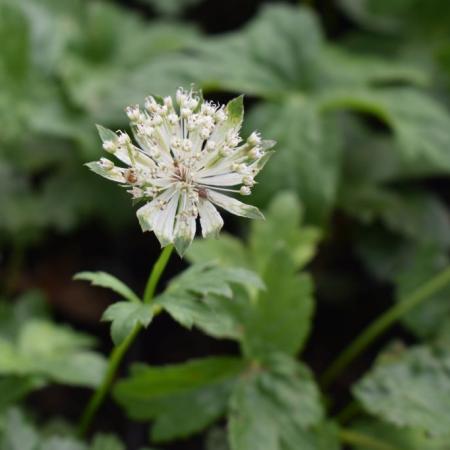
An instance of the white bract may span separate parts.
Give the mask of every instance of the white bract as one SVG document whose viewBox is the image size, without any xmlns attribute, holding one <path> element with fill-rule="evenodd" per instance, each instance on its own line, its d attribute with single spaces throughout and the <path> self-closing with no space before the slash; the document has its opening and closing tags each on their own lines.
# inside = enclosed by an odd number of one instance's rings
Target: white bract
<svg viewBox="0 0 450 450">
<path fill-rule="evenodd" d="M 216 205 L 236 215 L 256 219 L 264 217 L 256 207 L 247 205 L 223 193 L 235 193 L 246 196 L 250 194 L 255 182 L 254 178 L 263 167 L 272 152 L 266 151 L 274 146 L 275 142 L 261 139 L 259 133 L 253 132 L 244 142 L 239 135 L 243 117 L 243 107 L 242 96 L 230 101 L 226 107 L 203 100 L 199 92 L 182 90 L 177 90 L 175 102 L 170 96 L 162 99 L 151 96 L 146 99 L 144 110 L 137 105 L 125 108 L 134 137 L 138 145 L 134 145 L 128 134 L 122 131 L 114 132 L 98 126 L 104 150 L 113 155 L 128 167 L 118 167 L 110 160 L 105 158 L 86 164 L 92 171 L 127 188 L 133 199 L 146 202 L 136 213 L 143 231 L 154 231 L 162 246 L 173 243 L 181 256 L 195 237 L 196 220 L 199 216 L 203 236 L 217 235 L 224 224 Z"/>
</svg>

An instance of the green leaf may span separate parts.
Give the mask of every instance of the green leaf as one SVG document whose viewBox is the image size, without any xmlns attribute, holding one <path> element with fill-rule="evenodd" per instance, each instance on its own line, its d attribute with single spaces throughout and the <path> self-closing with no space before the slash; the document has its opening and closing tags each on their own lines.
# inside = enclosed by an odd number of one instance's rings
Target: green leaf
<svg viewBox="0 0 450 450">
<path fill-rule="evenodd" d="M 273 253 L 264 273 L 263 278 L 266 284 L 266 290 L 260 293 L 244 326 L 245 331 L 243 346 L 245 353 L 257 358 L 272 352 L 281 352 L 294 355 L 301 349 L 309 333 L 314 305 L 312 294 L 313 287 L 311 278 L 307 274 L 296 275 L 296 267 L 286 249 L 281 248 Z"/>
<path fill-rule="evenodd" d="M 311 227 L 306 227 L 300 228 L 300 223 L 302 219 L 302 211 L 300 203 L 296 195 L 291 192 L 283 192 L 276 195 L 270 204 L 266 213 L 266 221 L 253 222 L 249 242 L 251 256 L 253 265 L 260 274 L 265 273 L 267 265 L 275 252 L 280 249 L 284 249 L 288 251 L 298 270 L 303 266 L 314 256 L 317 244 L 321 236 L 319 230 Z"/>
<path fill-rule="evenodd" d="M 422 245 L 417 248 L 408 260 L 404 267 L 395 274 L 396 288 L 396 293 L 395 297 L 397 302 L 406 297 L 450 264 L 446 251 L 431 245 Z M 450 326 L 450 286 L 447 286 L 429 298 L 424 303 L 419 305 L 415 308 L 403 318 L 403 323 L 412 331 L 420 337 L 424 339 L 432 339 L 437 337 L 446 328 Z"/>
<path fill-rule="evenodd" d="M 322 111 L 349 109 L 373 115 L 391 128 L 398 142 L 398 146 L 394 147 L 399 153 L 401 163 L 411 175 L 420 176 L 426 176 L 432 174 L 444 174 L 450 172 L 450 154 L 448 150 L 450 143 L 450 115 L 442 106 L 431 98 L 411 88 L 384 88 L 371 90 L 365 89 L 331 89 L 318 97 L 318 101 Z"/>
<path fill-rule="evenodd" d="M 148 22 L 138 15 L 115 4 L 102 2 L 88 2 L 84 13 L 83 30 L 77 47 L 65 57 L 60 71 L 65 86 L 73 103 L 77 105 L 95 121 L 117 125 L 126 123 L 127 119 L 122 109 L 127 105 L 142 102 L 149 93 L 153 92 L 163 95 L 172 93 L 179 86 L 187 86 L 197 78 L 183 73 L 189 70 L 181 64 L 177 51 L 191 45 L 196 39 L 197 33 L 194 27 L 181 23 L 167 23 L 159 21 Z M 177 55 L 170 71 L 164 67 L 164 61 L 173 55 Z M 192 66 L 196 69 L 196 64 L 191 61 Z"/>
<path fill-rule="evenodd" d="M 92 338 L 62 326 L 58 326 L 46 321 L 37 319 L 25 322 L 20 329 L 17 338 L 12 341 L 0 339 L 0 374 L 7 375 L 36 375 L 52 381 L 67 384 L 94 387 L 101 383 L 106 367 L 106 359 L 101 355 L 88 349 L 93 343 Z"/>
<path fill-rule="evenodd" d="M 115 436 L 111 434 L 97 434 L 94 438 L 91 445 L 90 450 L 125 450 L 125 447 L 119 439 Z"/>
<path fill-rule="evenodd" d="M 438 39 L 438 43 L 443 38 L 442 33 L 448 33 L 446 26 L 450 18 L 450 10 L 448 2 L 444 0 L 432 0 L 424 3 L 419 0 L 340 0 L 340 3 L 345 11 L 356 21 L 369 29 L 392 33 L 397 40 L 400 33 L 406 33 L 410 40 L 413 34 L 417 33 L 419 37 L 426 37 L 432 42 L 433 37 Z"/>
<path fill-rule="evenodd" d="M 279 103 L 267 103 L 258 105 L 250 112 L 246 125 L 250 129 L 259 129 L 264 130 L 264 134 L 276 140 L 278 150 L 258 178 L 259 183 L 254 192 L 258 204 L 266 203 L 274 193 L 288 189 L 294 191 L 302 200 L 305 210 L 306 221 L 310 223 L 322 223 L 328 216 L 335 201 L 339 179 L 342 152 L 339 131 L 333 118 L 321 115 L 313 102 L 298 93 Z"/>
<path fill-rule="evenodd" d="M 450 437 L 438 438 L 427 435 L 423 430 L 417 429 L 400 427 L 380 421 L 372 419 L 358 420 L 351 428 L 361 433 L 382 442 L 383 444 L 390 445 L 392 449 L 411 450 L 445 450 Z M 372 450 L 372 447 L 360 445 L 351 447 L 357 450 Z"/>
<path fill-rule="evenodd" d="M 48 318 L 48 309 L 45 298 L 40 291 L 30 290 L 20 296 L 12 302 L 8 301 L 0 300 L 0 336 L 5 337 L 9 339 L 13 339 L 17 336 L 21 326 L 30 319 L 44 319 Z"/>
<path fill-rule="evenodd" d="M 203 0 L 139 0 L 143 3 L 150 5 L 156 11 L 158 15 L 169 16 L 178 16 L 182 14 L 185 10 L 200 3 Z"/>
<path fill-rule="evenodd" d="M 39 437 L 34 427 L 28 424 L 20 410 L 16 409 L 9 409 L 5 416 L 4 425 L 4 429 L 0 431 L 0 448 L 7 450 L 36 450 L 38 447 Z"/>
<path fill-rule="evenodd" d="M 223 268 L 207 263 L 193 265 L 173 280 L 164 293 L 155 298 L 154 304 L 163 308 L 176 320 L 184 326 L 189 328 L 195 326 L 216 337 L 240 339 L 242 332 L 242 317 L 249 305 L 249 292 L 253 293 L 259 289 L 263 289 L 264 285 L 259 277 L 249 270 L 233 268 Z M 249 291 L 236 289 L 240 286 Z"/>
<path fill-rule="evenodd" d="M 111 336 L 113 341 L 116 346 L 121 344 L 131 332 L 138 323 L 144 327 L 148 327 L 153 318 L 153 306 L 148 304 L 125 302 L 118 302 L 109 306 L 105 311 L 102 317 L 102 321 L 111 321 Z"/>
<path fill-rule="evenodd" d="M 433 244 L 446 249 L 450 246 L 450 223 L 446 205 L 434 194 L 418 189 L 391 189 L 369 184 L 350 184 L 341 192 L 341 204 L 344 209 L 353 216 L 358 218 L 364 223 L 372 223 L 376 220 L 380 220 L 391 230 L 409 239 L 427 244 Z"/>
<path fill-rule="evenodd" d="M 38 448 L 40 450 L 87 450 L 87 447 L 82 443 L 76 439 L 72 437 L 68 436 L 53 436 L 48 438 L 44 438 L 41 442 Z"/>
<path fill-rule="evenodd" d="M 46 384 L 38 378 L 28 377 L 7 376 L 5 377 L 0 377 L 0 414 L 13 404 L 18 402 L 29 393 L 42 387 Z"/>
<path fill-rule="evenodd" d="M 210 263 L 204 263 L 191 266 L 180 275 L 173 279 L 164 293 L 157 298 L 162 298 L 167 295 L 178 294 L 186 292 L 196 294 L 203 296 L 213 294 L 229 298 L 231 298 L 233 294 L 230 284 L 237 284 L 252 287 L 258 289 L 264 289 L 264 285 L 259 276 L 249 270 L 237 268 L 222 268 Z"/>
<path fill-rule="evenodd" d="M 200 61 L 204 62 L 203 66 L 207 83 L 218 85 L 221 89 L 233 92 L 243 92 L 253 95 L 276 98 L 282 93 L 312 88 L 322 81 L 318 75 L 320 54 L 323 43 L 322 33 L 316 17 L 310 9 L 284 5 L 270 5 L 262 8 L 260 13 L 243 29 L 203 44 L 199 46 Z M 216 58 L 219 53 L 221 56 L 220 61 Z"/>
<path fill-rule="evenodd" d="M 323 411 L 320 402 L 320 394 L 309 371 L 305 366 L 286 356 L 273 356 L 264 366 L 254 365 L 249 368 L 236 387 L 230 402 L 229 435 L 231 450 L 251 450 L 257 448 L 268 450 L 292 450 L 301 448 L 303 450 L 329 450 L 337 448 L 337 441 L 327 447 L 315 445 L 315 431 L 313 427 L 319 425 L 323 417 Z"/>
<path fill-rule="evenodd" d="M 213 357 L 203 359 L 193 360 L 183 364 L 159 367 L 136 366 L 129 378 L 118 383 L 114 391 L 115 398 L 133 419 L 142 420 L 153 419 L 152 438 L 156 441 L 161 442 L 190 435 L 203 429 L 224 414 L 229 395 L 236 378 L 243 368 L 243 362 L 237 358 L 223 357 Z"/>
<path fill-rule="evenodd" d="M 450 354 L 447 349 L 435 349 L 423 346 L 417 346 L 405 351 L 388 354 L 379 359 L 375 367 L 358 382 L 354 388 L 354 394 L 358 400 L 368 412 L 394 425 L 405 427 L 413 427 L 426 432 L 433 436 L 443 436 L 448 434 L 450 427 Z"/>
<path fill-rule="evenodd" d="M 117 293 L 123 298 L 128 300 L 131 302 L 140 303 L 139 297 L 127 286 L 121 281 L 115 277 L 107 273 L 103 272 L 80 272 L 74 276 L 74 280 L 83 280 L 90 281 L 92 285 L 97 286 L 103 287 L 112 290 Z"/>
<path fill-rule="evenodd" d="M 191 245 L 186 254 L 188 260 L 194 263 L 216 263 L 222 267 L 238 267 L 251 268 L 248 252 L 241 241 L 235 237 L 225 232 L 222 232 L 219 239 L 196 239 Z"/>
</svg>

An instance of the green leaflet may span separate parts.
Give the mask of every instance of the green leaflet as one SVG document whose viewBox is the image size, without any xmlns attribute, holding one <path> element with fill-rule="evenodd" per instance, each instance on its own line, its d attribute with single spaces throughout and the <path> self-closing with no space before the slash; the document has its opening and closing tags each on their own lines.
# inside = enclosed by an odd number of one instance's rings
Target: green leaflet
<svg viewBox="0 0 450 450">
<path fill-rule="evenodd" d="M 16 408 L 11 408 L 6 412 L 0 425 L 0 448 L 3 450 L 124 450 L 125 447 L 118 438 L 111 434 L 100 433 L 95 435 L 92 440 L 91 445 L 86 444 L 74 437 L 71 429 L 58 429 L 54 430 L 50 427 L 42 427 L 42 425 L 38 428 L 30 422 L 29 418 L 25 416 L 24 412 Z"/>
<path fill-rule="evenodd" d="M 371 224 L 380 219 L 388 229 L 409 240 L 437 246 L 443 249 L 450 247 L 450 231 L 447 207 L 438 196 L 425 190 L 400 188 L 394 189 L 375 184 L 355 183 L 347 186 L 341 193 L 341 205 L 344 210 L 365 224 Z"/>
<path fill-rule="evenodd" d="M 303 213 L 302 206 L 298 198 L 292 191 L 280 191 L 272 200 L 265 212 L 266 221 L 255 221 L 250 224 L 250 232 L 247 244 L 226 233 L 222 233 L 220 239 L 195 240 L 187 254 L 188 259 L 197 263 L 205 263 L 214 261 L 223 267 L 241 266 L 254 270 L 262 276 L 266 271 L 267 266 L 273 253 L 280 250 L 284 250 L 288 252 L 293 264 L 297 270 L 302 268 L 313 256 L 321 234 L 318 228 L 302 226 Z"/>
<path fill-rule="evenodd" d="M 117 293 L 123 298 L 131 302 L 140 303 L 139 297 L 127 286 L 121 281 L 115 277 L 107 273 L 103 272 L 80 272 L 74 276 L 74 280 L 85 280 L 90 281 L 92 285 L 107 288 L 112 290 Z"/>
<path fill-rule="evenodd" d="M 181 15 L 184 11 L 190 7 L 196 6 L 202 0 L 141 0 L 141 2 L 150 5 L 159 15 L 171 17 Z"/>
<path fill-rule="evenodd" d="M 443 30 L 447 31 L 447 25 L 450 18 L 450 10 L 448 2 L 444 0 L 434 0 L 424 3 L 419 0 L 340 0 L 341 6 L 351 17 L 364 26 L 374 30 L 392 33 L 394 38 L 398 38 L 399 34 L 407 32 L 409 36 L 413 33 L 420 35 L 439 38 Z"/>
<path fill-rule="evenodd" d="M 434 245 L 423 245 L 417 247 L 408 263 L 395 275 L 396 289 L 396 301 L 399 301 L 443 269 L 449 265 L 449 258 L 444 250 Z M 450 287 L 447 286 L 427 300 L 424 304 L 418 306 L 405 316 L 403 320 L 404 324 L 417 335 L 423 339 L 437 339 L 450 325 L 450 306 L 449 302 L 450 294 Z"/>
<path fill-rule="evenodd" d="M 66 384 L 93 387 L 99 384 L 102 379 L 106 366 L 106 362 L 103 356 L 89 349 L 93 345 L 92 338 L 63 326 L 59 326 L 47 321 L 35 319 L 24 322 L 20 329 L 17 336 L 14 340 L 0 339 L 0 375 L 26 375 L 37 376 L 55 382 Z"/>
<path fill-rule="evenodd" d="M 340 177 L 340 169 L 342 157 L 342 139 L 333 117 L 323 117 L 309 97 L 296 93 L 278 103 L 262 103 L 249 112 L 246 124 L 247 129 L 262 129 L 264 133 L 277 141 L 277 149 L 270 162 L 258 178 L 259 183 L 254 192 L 255 197 L 258 204 L 266 204 L 274 193 L 287 189 L 293 190 L 302 200 L 305 210 L 306 218 L 309 223 L 320 224 L 327 218 L 334 204 Z"/>
<path fill-rule="evenodd" d="M 400 427 L 381 421 L 374 419 L 364 419 L 356 421 L 351 428 L 362 433 L 366 436 L 372 437 L 386 445 L 390 445 L 393 449 L 410 450 L 445 450 L 448 443 L 449 435 L 442 438 L 438 438 L 427 435 L 423 430 Z M 360 445 L 351 447 L 357 450 L 371 450 L 371 448 Z"/>
<path fill-rule="evenodd" d="M 314 305 L 313 296 L 313 286 L 311 278 L 305 274 L 299 276 L 295 272 L 295 266 L 290 259 L 289 253 L 283 249 L 274 252 L 263 276 L 266 286 L 266 290 L 260 293 L 256 301 L 250 309 L 247 319 L 243 324 L 244 328 L 243 351 L 252 357 L 260 358 L 267 354 L 274 352 L 282 352 L 287 354 L 294 355 L 299 352 L 305 342 L 310 330 Z"/>
<path fill-rule="evenodd" d="M 450 142 L 450 116 L 445 109 L 431 98 L 410 87 L 404 88 L 362 89 L 330 89 L 318 97 L 319 108 L 325 111 L 348 109 L 368 113 L 376 117 L 391 128 L 398 143 L 398 147 L 393 147 L 398 151 L 403 165 L 408 168 L 409 172 L 422 177 L 434 173 L 447 173 L 450 169 L 450 156 L 448 149 Z"/>
<path fill-rule="evenodd" d="M 244 269 L 220 267 L 210 263 L 199 263 L 192 266 L 173 280 L 162 294 L 155 298 L 154 303 L 156 307 L 161 307 L 165 310 L 176 320 L 188 328 L 195 326 L 216 337 L 239 339 L 242 333 L 242 322 L 241 317 L 245 312 L 249 304 L 249 295 L 248 290 L 253 291 L 264 289 L 264 284 L 258 276 L 249 270 Z"/>
<path fill-rule="evenodd" d="M 17 403 L 29 393 L 44 386 L 46 384 L 38 377 L 30 377 L 8 376 L 2 376 L 0 379 L 0 415 L 8 408 L 12 405 Z"/>
<path fill-rule="evenodd" d="M 79 44 L 77 48 L 65 55 L 64 64 L 61 70 L 64 82 L 73 103 L 81 107 L 94 121 L 113 124 L 122 124 L 127 119 L 122 109 L 127 105 L 140 102 L 152 92 L 162 95 L 168 94 L 179 86 L 188 86 L 197 78 L 185 74 L 189 62 L 180 66 L 180 56 L 177 51 L 191 45 L 196 39 L 197 33 L 194 27 L 185 24 L 160 21 L 154 21 L 149 25 L 139 16 L 110 3 L 94 2 L 86 5 L 83 33 L 79 35 Z M 164 62 L 173 54 L 177 55 L 172 77 L 164 68 Z"/>
<path fill-rule="evenodd" d="M 132 331 L 136 325 L 140 324 L 146 328 L 152 320 L 154 314 L 152 305 L 132 302 L 118 302 L 109 306 L 103 313 L 102 320 L 112 322 L 111 327 L 111 336 L 113 341 L 116 346 L 122 343 Z"/>
<path fill-rule="evenodd" d="M 274 252 L 284 249 L 288 252 L 293 264 L 297 270 L 305 266 L 314 256 L 321 234 L 317 228 L 301 226 L 303 219 L 303 208 L 296 195 L 292 192 L 282 191 L 273 198 L 265 213 L 266 221 L 256 221 L 251 224 L 251 231 L 248 241 L 248 257 L 258 273 L 265 273 L 268 265 Z"/>
<path fill-rule="evenodd" d="M 154 424 L 152 430 L 152 438 L 156 441 L 163 441 L 186 436 L 199 431 L 217 419 L 225 413 L 228 397 L 236 377 L 243 370 L 243 361 L 237 358 L 225 357 L 211 357 L 203 359 L 193 360 L 182 364 L 159 367 L 151 367 L 140 365 L 136 366 L 129 378 L 118 383 L 114 392 L 115 399 L 126 409 L 128 414 L 135 419 L 143 420 L 154 419 Z"/>
<path fill-rule="evenodd" d="M 229 430 L 229 437 L 231 450 L 250 450 L 256 448 L 267 450 L 292 450 L 300 448 L 304 450 L 333 450 L 338 448 L 337 432 L 320 423 L 323 417 L 318 390 L 308 370 L 301 364 L 287 357 L 279 355 L 273 355 L 263 367 L 256 365 L 248 367 L 245 375 L 236 386 L 230 401 Z"/>
<path fill-rule="evenodd" d="M 441 437 L 447 435 L 450 428 L 450 354 L 446 348 L 439 349 L 423 346 L 417 346 L 407 350 L 388 353 L 380 357 L 375 367 L 360 380 L 354 387 L 354 394 L 358 400 L 367 411 L 391 424 L 403 427 L 413 427 L 428 433 L 432 436 Z"/>
</svg>

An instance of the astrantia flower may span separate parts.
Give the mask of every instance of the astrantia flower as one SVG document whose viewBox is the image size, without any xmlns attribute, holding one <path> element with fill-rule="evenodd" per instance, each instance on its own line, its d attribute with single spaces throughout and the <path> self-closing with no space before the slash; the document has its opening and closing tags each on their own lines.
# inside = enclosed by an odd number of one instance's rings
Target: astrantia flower
<svg viewBox="0 0 450 450">
<path fill-rule="evenodd" d="M 272 152 L 267 151 L 276 143 L 261 139 L 259 133 L 253 132 L 244 143 L 239 135 L 243 116 L 242 96 L 230 101 L 226 107 L 203 100 L 198 92 L 178 89 L 175 101 L 170 97 L 156 98 L 151 96 L 146 99 L 144 110 L 137 105 L 125 108 L 138 146 L 134 145 L 128 134 L 122 131 L 114 132 L 98 126 L 104 148 L 128 167 L 118 167 L 110 160 L 105 158 L 87 164 L 90 169 L 107 179 L 115 181 L 126 187 L 134 199 L 146 203 L 136 212 L 143 231 L 154 231 L 162 246 L 173 243 L 181 256 L 195 237 L 196 220 L 199 216 L 203 236 L 216 235 L 224 225 L 216 205 L 236 215 L 251 218 L 263 218 L 257 207 L 244 204 L 226 193 L 235 193 L 246 196 L 250 194 L 255 182 L 254 178 L 262 168 Z"/>
</svg>

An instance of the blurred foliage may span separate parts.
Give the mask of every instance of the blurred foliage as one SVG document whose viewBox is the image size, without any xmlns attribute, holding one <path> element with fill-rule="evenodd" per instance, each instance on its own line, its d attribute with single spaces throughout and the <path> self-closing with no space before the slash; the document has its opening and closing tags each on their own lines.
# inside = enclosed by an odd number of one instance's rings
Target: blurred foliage
<svg viewBox="0 0 450 450">
<path fill-rule="evenodd" d="M 374 280 L 393 287 L 392 302 L 401 301 L 449 264 L 450 235 L 447 185 L 450 166 L 450 3 L 446 0 L 338 0 L 335 5 L 350 23 L 331 40 L 320 15 L 314 8 L 281 2 L 263 6 L 240 29 L 210 36 L 180 17 L 200 6 L 198 0 L 138 0 L 135 10 L 108 1 L 0 0 L 0 212 L 0 253 L 26 251 L 54 232 L 72 234 L 87 222 L 100 221 L 101 227 L 122 229 L 134 217 L 122 191 L 90 174 L 82 164 L 98 156 L 101 145 L 94 130 L 96 121 L 114 130 L 127 125 L 123 107 L 142 101 L 147 94 L 169 95 L 179 86 L 197 85 L 209 99 L 244 93 L 249 114 L 245 132 L 255 129 L 278 141 L 277 151 L 258 180 L 253 201 L 266 210 L 267 221 L 251 223 L 244 239 L 224 232 L 219 240 L 195 241 L 187 256 L 193 266 L 173 280 L 150 308 L 124 283 L 103 272 L 79 274 L 79 278 L 113 290 L 120 300 L 104 312 L 116 345 L 138 324 L 147 328 L 156 312 L 165 311 L 184 327 L 195 327 L 215 338 L 233 339 L 239 346 L 240 356 L 212 356 L 160 367 L 137 365 L 115 389 L 115 397 L 131 418 L 153 422 L 151 437 L 160 443 L 197 433 L 227 415 L 228 429 L 217 428 L 207 438 L 211 449 L 254 450 L 339 450 L 340 424 L 328 415 L 319 388 L 306 364 L 296 359 L 310 336 L 316 304 L 314 285 L 321 291 L 324 283 L 308 271 L 321 243 L 319 258 L 328 257 L 327 243 L 341 238 L 333 224 L 345 228 L 346 252 L 353 252 Z M 350 429 L 395 450 L 448 450 L 449 396 L 450 291 L 446 287 L 401 319 L 402 325 L 416 343 L 409 348 L 391 347 L 380 355 L 373 367 L 352 388 L 361 410 Z M 71 427 L 56 435 L 15 407 L 31 393 L 54 383 L 91 387 L 98 385 L 105 367 L 104 357 L 93 350 L 94 338 L 54 322 L 41 295 L 31 291 L 19 298 L 0 300 L 0 450 L 121 450 L 126 447 L 113 436 L 97 436 L 89 445 L 76 439 Z M 378 448 L 353 440 L 347 444 L 355 450 Z M 156 16 L 150 19 L 136 11 L 140 9 Z"/>
<path fill-rule="evenodd" d="M 91 350 L 95 342 L 91 336 L 76 332 L 67 327 L 53 323 L 48 315 L 43 312 L 43 297 L 30 293 L 23 298 L 16 300 L 14 304 L 4 301 L 0 303 L 0 380 L 5 388 L 9 380 L 17 380 L 20 384 L 15 387 L 19 392 L 13 397 L 18 397 L 20 393 L 26 393 L 27 389 L 36 386 L 40 387 L 47 382 L 52 382 L 93 387 L 97 386 L 103 377 L 106 366 L 105 357 Z"/>
</svg>

